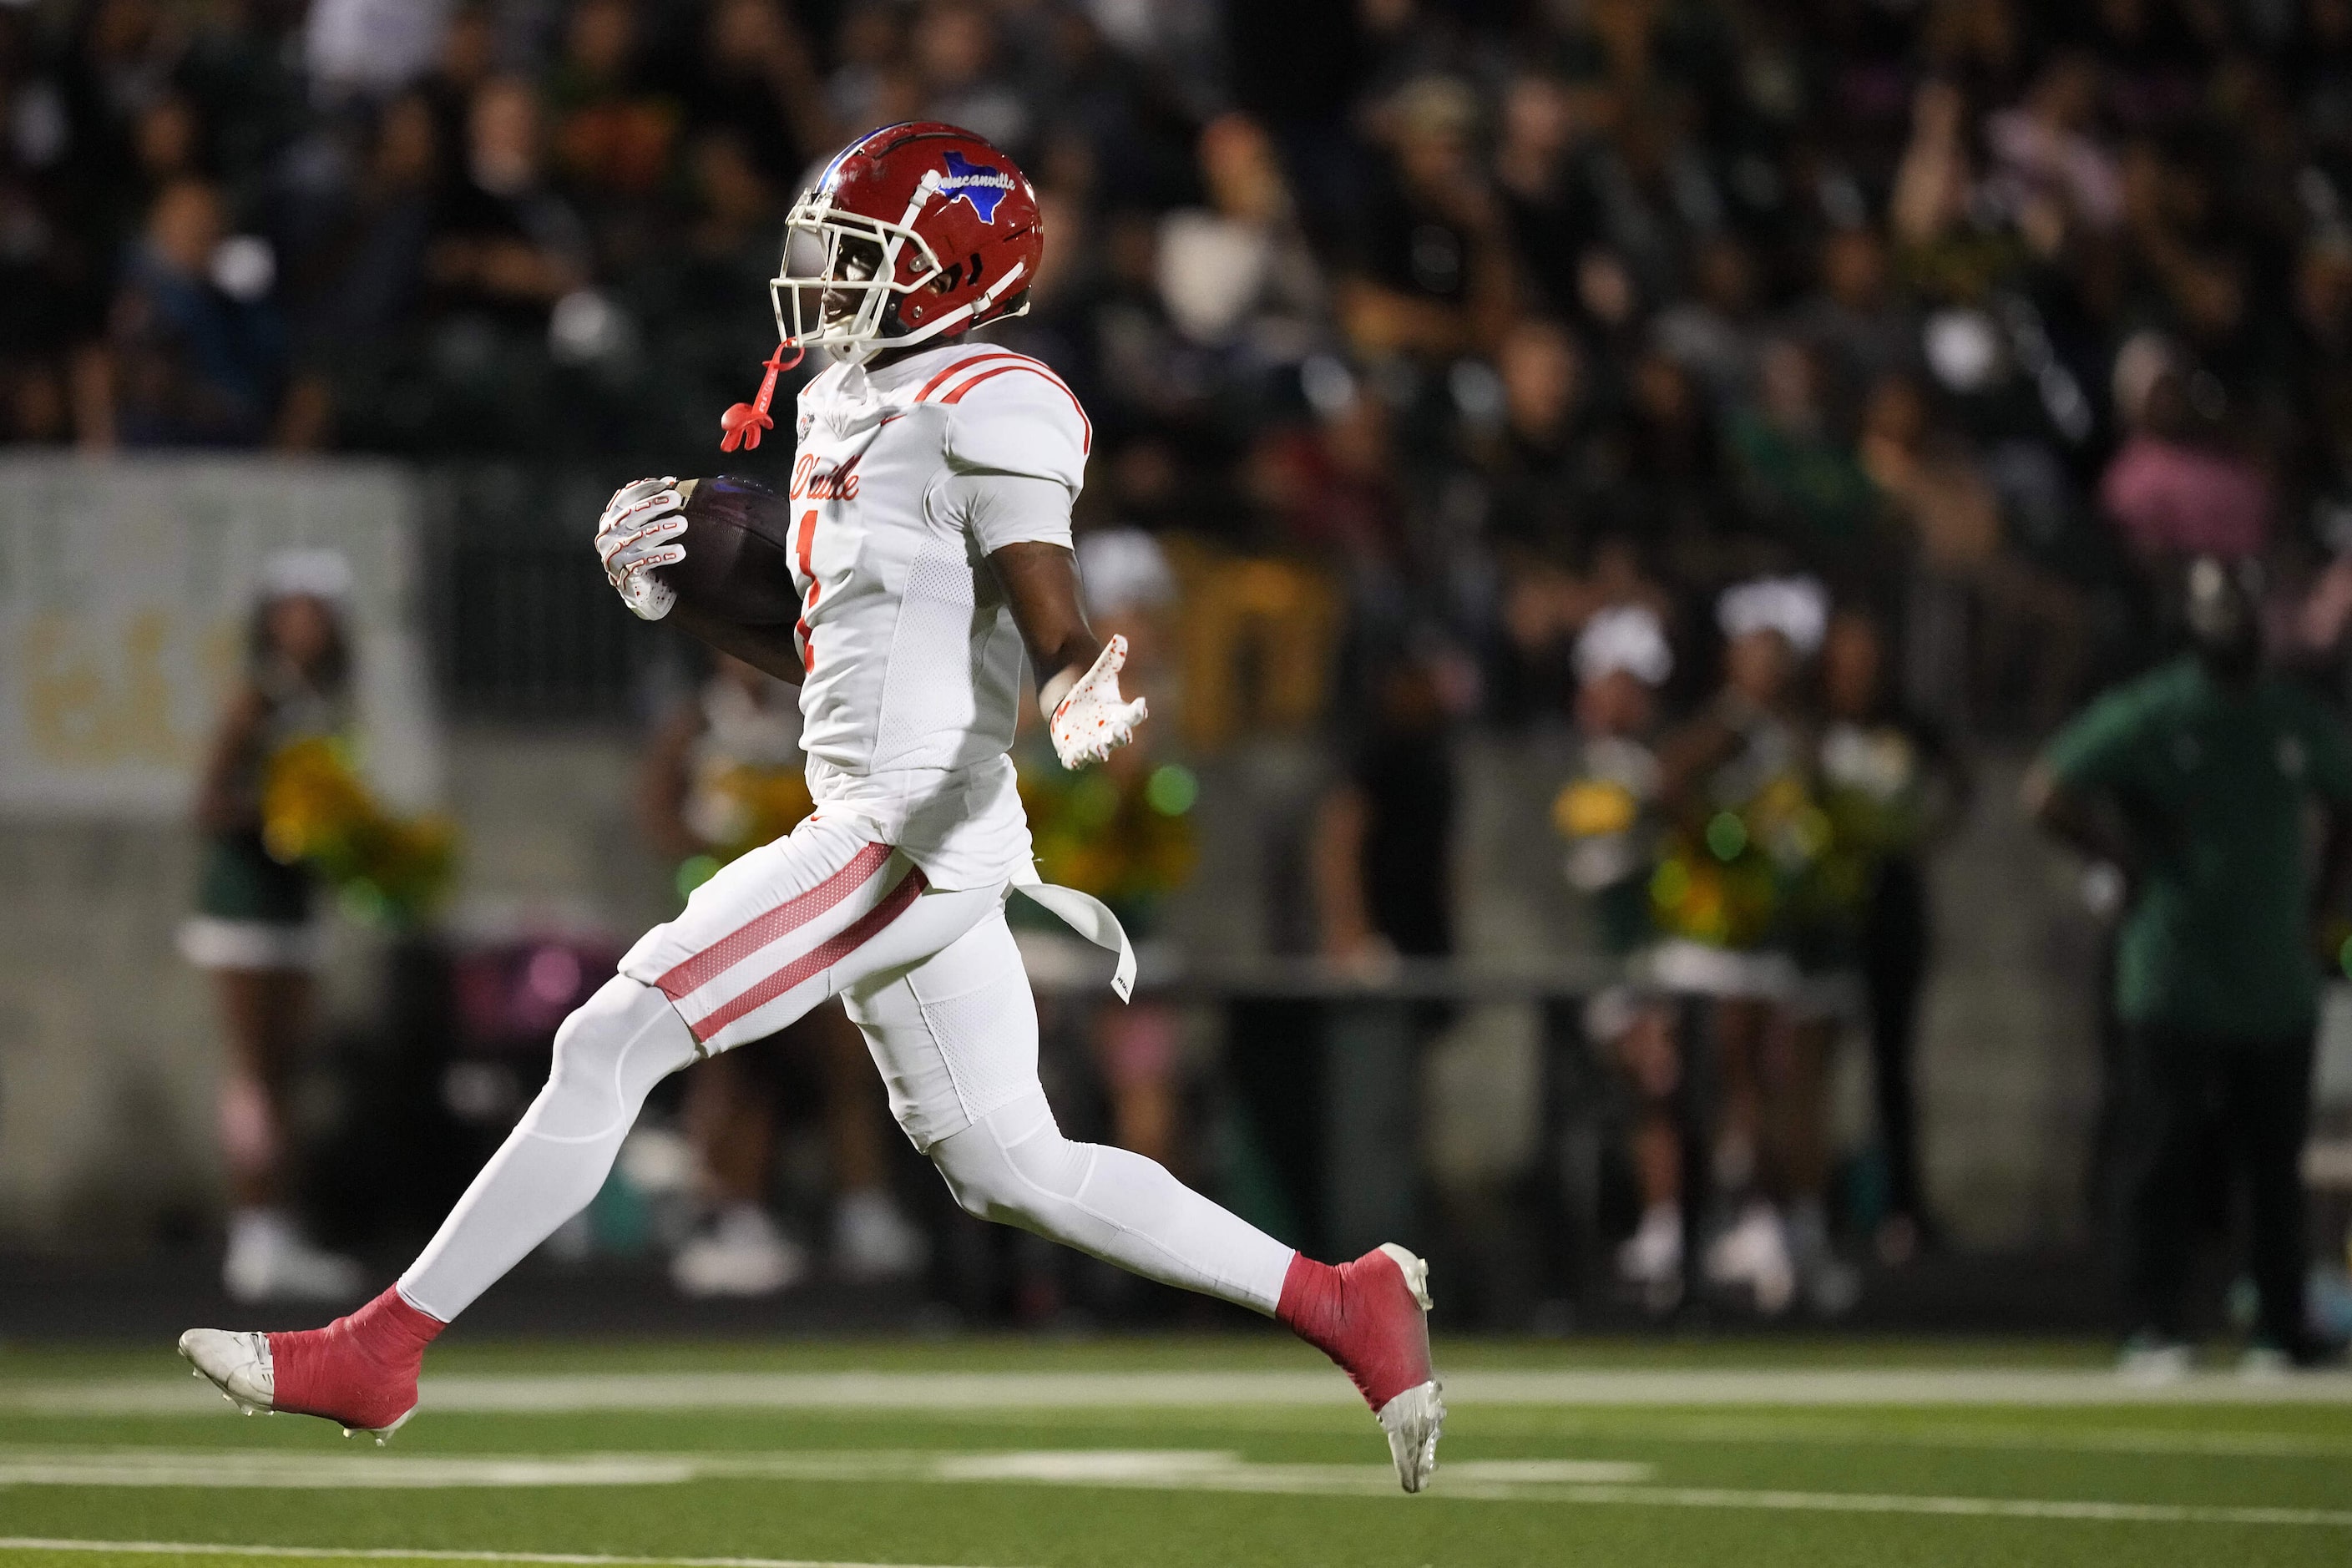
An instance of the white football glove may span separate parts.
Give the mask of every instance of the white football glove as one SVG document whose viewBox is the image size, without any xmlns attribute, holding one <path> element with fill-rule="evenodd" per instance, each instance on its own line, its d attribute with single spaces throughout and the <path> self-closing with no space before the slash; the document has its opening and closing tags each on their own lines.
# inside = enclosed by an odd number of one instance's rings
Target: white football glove
<svg viewBox="0 0 2352 1568">
<path fill-rule="evenodd" d="M 1148 716 L 1146 700 L 1123 701 L 1117 678 L 1126 660 L 1127 645 L 1123 635 L 1113 635 L 1090 669 L 1072 681 L 1066 671 L 1047 685 L 1041 697 L 1054 749 L 1064 768 L 1073 770 L 1106 759 L 1112 750 L 1131 741 L 1135 726 Z"/>
<path fill-rule="evenodd" d="M 684 500 L 673 477 L 635 480 L 615 491 L 599 521 L 594 544 L 610 583 L 634 614 L 648 622 L 661 619 L 675 605 L 675 591 L 654 577 L 651 568 L 673 564 L 686 557 L 682 540 L 688 524 L 682 513 Z"/>
</svg>

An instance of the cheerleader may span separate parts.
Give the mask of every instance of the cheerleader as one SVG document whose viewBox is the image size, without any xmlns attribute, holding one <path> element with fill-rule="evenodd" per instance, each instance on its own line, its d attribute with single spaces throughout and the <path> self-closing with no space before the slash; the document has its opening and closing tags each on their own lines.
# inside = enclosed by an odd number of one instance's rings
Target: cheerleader
<svg viewBox="0 0 2352 1568">
<path fill-rule="evenodd" d="M 1660 844 L 1660 767 L 1654 750 L 1657 692 L 1674 668 L 1671 650 L 1656 616 L 1644 606 L 1619 605 L 1593 615 L 1574 647 L 1576 754 L 1573 775 L 1553 801 L 1553 824 L 1568 843 L 1566 879 L 1588 902 L 1601 952 L 1621 963 L 1624 977 L 1595 996 L 1586 1009 L 1586 1037 L 1613 1058 L 1637 1099 L 1632 1152 L 1643 1205 L 1640 1224 L 1615 1256 L 1618 1274 L 1654 1312 L 1670 1310 L 1683 1294 L 1682 1142 L 1674 1101 L 1682 1076 L 1673 1001 L 1643 978 L 1658 936 L 1650 895 Z"/>
<path fill-rule="evenodd" d="M 1825 635 L 1828 598 L 1816 580 L 1792 577 L 1759 579 L 1728 588 L 1717 602 L 1717 621 L 1725 638 L 1723 685 L 1713 700 L 1661 747 L 1662 788 L 1668 825 L 1666 848 L 1652 884 L 1654 909 L 1665 932 L 1653 971 L 1665 989 L 1706 1002 L 1720 1078 L 1720 1114 L 1713 1153 L 1717 1185 L 1738 1201 L 1734 1219 L 1709 1245 L 1705 1265 L 1711 1282 L 1749 1291 L 1759 1310 L 1775 1315 L 1790 1305 L 1800 1281 L 1783 1215 L 1819 1203 L 1822 1174 L 1807 1162 L 1800 1131 L 1807 1078 L 1791 1061 L 1790 1012 L 1801 981 L 1793 950 L 1790 898 L 1828 843 L 1828 822 L 1813 800 L 1811 725 L 1801 696 L 1801 676 Z"/>
<path fill-rule="evenodd" d="M 296 1059 L 310 1031 L 314 973 L 323 951 L 315 873 L 302 859 L 276 858 L 265 838 L 262 802 L 273 761 L 305 742 L 341 738 L 350 727 L 352 669 L 344 608 L 352 574 L 342 555 L 327 551 L 289 551 L 268 558 L 247 633 L 245 669 L 221 716 L 201 778 L 194 813 L 203 845 L 195 912 L 180 931 L 183 956 L 213 975 L 228 1053 L 218 1100 L 218 1125 L 233 1203 L 223 1268 L 223 1287 L 236 1301 L 343 1301 L 358 1297 L 363 1281 L 355 1261 L 313 1246 L 292 1217 L 287 1103 Z"/>
</svg>

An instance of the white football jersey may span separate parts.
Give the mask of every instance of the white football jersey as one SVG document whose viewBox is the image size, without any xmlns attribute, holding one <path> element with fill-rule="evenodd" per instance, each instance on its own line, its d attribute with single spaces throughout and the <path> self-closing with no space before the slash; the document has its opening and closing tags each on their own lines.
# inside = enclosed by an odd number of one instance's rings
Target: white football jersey
<svg viewBox="0 0 2352 1568">
<path fill-rule="evenodd" d="M 877 370 L 836 363 L 802 391 L 791 482 L 793 563 L 803 606 L 796 637 L 804 663 L 802 739 L 820 813 L 866 815 L 885 841 L 904 848 L 938 887 L 974 886 L 1024 874 L 1031 851 L 1008 755 L 1024 686 L 1024 646 L 984 556 L 1014 542 L 1071 542 L 1066 505 L 1080 490 L 1092 431 L 1074 395 L 1041 361 L 1001 348 L 966 342 L 933 349 Z M 950 481 L 977 472 L 1055 481 L 1066 494 L 1058 508 L 1018 517 L 961 514 Z"/>
</svg>

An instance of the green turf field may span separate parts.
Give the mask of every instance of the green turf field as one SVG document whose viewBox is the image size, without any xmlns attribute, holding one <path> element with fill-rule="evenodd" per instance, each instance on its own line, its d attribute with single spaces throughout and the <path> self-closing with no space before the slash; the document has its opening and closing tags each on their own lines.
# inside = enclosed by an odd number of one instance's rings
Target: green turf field
<svg viewBox="0 0 2352 1568">
<path fill-rule="evenodd" d="M 1442 1345 L 1453 1410 L 1435 1487 L 1419 1499 L 1397 1494 L 1379 1432 L 1338 1376 L 1298 1346 L 1264 1340 L 573 1346 L 446 1345 L 435 1353 L 423 1411 L 387 1449 L 364 1448 L 316 1420 L 238 1418 L 169 1352 L 0 1351 L 0 1568 L 86 1568 L 96 1563 L 751 1562 L 965 1565 L 1343 1564 L 1349 1568 L 1542 1563 L 1690 1565 L 2339 1564 L 2352 1562 L 2352 1377 L 2250 1385 L 2222 1373 L 2153 1394 L 2118 1386 L 2095 1347 L 1810 1342 Z"/>
</svg>

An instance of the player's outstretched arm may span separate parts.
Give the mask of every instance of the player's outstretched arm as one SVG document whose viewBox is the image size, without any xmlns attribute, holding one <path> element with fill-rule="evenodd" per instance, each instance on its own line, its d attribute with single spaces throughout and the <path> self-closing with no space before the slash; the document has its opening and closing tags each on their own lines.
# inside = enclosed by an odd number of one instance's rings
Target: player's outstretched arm
<svg viewBox="0 0 2352 1568">
<path fill-rule="evenodd" d="M 1132 738 L 1134 727 L 1148 715 L 1144 700 L 1125 700 L 1117 679 L 1125 658 L 1125 638 L 1114 636 L 1107 646 L 1096 638 L 1081 610 L 1073 552 L 1059 544 L 1026 542 L 1006 544 L 987 556 L 1002 584 L 1040 683 L 1040 702 L 1056 753 L 1064 766 L 1074 769 L 1102 759 Z"/>
<path fill-rule="evenodd" d="M 1005 544 L 986 557 L 1003 586 L 1042 688 L 1066 669 L 1083 673 L 1100 657 L 1104 645 L 1095 637 L 1080 605 L 1074 552 L 1060 544 L 1028 542 Z"/>
</svg>

